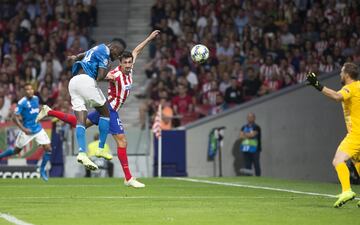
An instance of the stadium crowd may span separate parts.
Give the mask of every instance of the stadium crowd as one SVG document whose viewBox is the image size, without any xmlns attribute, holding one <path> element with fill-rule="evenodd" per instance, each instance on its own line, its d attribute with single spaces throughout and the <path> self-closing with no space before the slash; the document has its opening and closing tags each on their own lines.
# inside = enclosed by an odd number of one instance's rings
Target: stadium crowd
<svg viewBox="0 0 360 225">
<path fill-rule="evenodd" d="M 77 54 L 88 49 L 92 41 L 89 37 L 89 31 L 91 27 L 96 25 L 97 12 L 94 0 L 71 0 L 67 1 L 47 0 L 29 0 L 15 1 L 5 0 L 0 2 L 0 118 L 0 122 L 10 120 L 10 115 L 18 100 L 23 96 L 22 92 L 25 83 L 32 83 L 40 99 L 40 104 L 46 104 L 54 108 L 67 112 L 71 110 L 70 98 L 67 88 L 71 75 L 70 65 L 66 59 L 67 55 Z"/>
<path fill-rule="evenodd" d="M 152 45 L 150 53 L 151 59 L 146 66 L 146 73 L 150 81 L 145 103 L 140 108 L 143 124 L 146 113 L 153 114 L 157 109 L 158 104 L 161 100 L 167 111 L 166 115 L 179 119 L 176 125 L 183 125 L 198 118 L 218 113 L 233 106 L 304 81 L 307 72 L 312 71 L 318 74 L 328 73 L 336 70 L 346 61 L 360 62 L 360 5 L 359 1 L 343 0 L 266 0 L 262 1 L 240 0 L 193 0 L 189 1 L 167 0 L 157 0 L 151 10 L 151 27 L 162 31 L 161 37 Z M 189 54 L 191 47 L 199 43 L 206 45 L 210 51 L 210 57 L 207 62 L 201 65 L 193 63 Z"/>
</svg>

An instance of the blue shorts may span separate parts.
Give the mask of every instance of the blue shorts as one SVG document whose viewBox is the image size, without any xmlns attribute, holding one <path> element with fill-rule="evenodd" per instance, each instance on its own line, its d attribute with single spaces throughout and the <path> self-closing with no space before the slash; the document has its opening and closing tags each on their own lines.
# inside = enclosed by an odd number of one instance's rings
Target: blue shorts
<svg viewBox="0 0 360 225">
<path fill-rule="evenodd" d="M 124 129 L 121 121 L 117 112 L 107 103 L 108 108 L 110 113 L 110 122 L 109 133 L 113 135 L 118 134 L 124 134 Z M 87 117 L 92 123 L 98 125 L 100 116 L 99 112 L 95 110 L 95 111 L 90 112 Z"/>
</svg>

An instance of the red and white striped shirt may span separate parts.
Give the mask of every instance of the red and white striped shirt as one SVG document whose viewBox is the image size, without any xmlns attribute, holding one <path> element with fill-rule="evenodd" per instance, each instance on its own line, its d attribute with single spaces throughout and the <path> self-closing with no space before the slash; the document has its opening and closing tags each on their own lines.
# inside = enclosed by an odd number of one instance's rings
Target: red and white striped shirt
<svg viewBox="0 0 360 225">
<path fill-rule="evenodd" d="M 322 62 L 319 66 L 319 70 L 320 72 L 329 73 L 335 70 L 335 65 L 333 64 L 322 64 Z"/>
<path fill-rule="evenodd" d="M 318 53 L 322 54 L 328 47 L 328 41 L 324 40 L 316 42 L 315 47 L 315 48 L 318 52 Z"/>
<path fill-rule="evenodd" d="M 296 75 L 297 84 L 298 83 L 302 83 L 306 81 L 306 77 L 307 73 L 305 72 L 298 72 Z"/>
<path fill-rule="evenodd" d="M 115 75 L 115 80 L 109 82 L 108 95 L 108 101 L 113 109 L 117 112 L 120 108 L 125 102 L 130 93 L 130 90 L 132 86 L 133 81 L 132 76 L 132 70 L 129 75 L 122 73 L 120 65 L 114 69 L 109 72 Z"/>
<path fill-rule="evenodd" d="M 280 73 L 279 67 L 275 64 L 269 65 L 271 66 L 264 64 L 260 67 L 260 76 L 264 77 L 265 80 L 268 80 L 275 74 L 279 75 Z"/>
</svg>

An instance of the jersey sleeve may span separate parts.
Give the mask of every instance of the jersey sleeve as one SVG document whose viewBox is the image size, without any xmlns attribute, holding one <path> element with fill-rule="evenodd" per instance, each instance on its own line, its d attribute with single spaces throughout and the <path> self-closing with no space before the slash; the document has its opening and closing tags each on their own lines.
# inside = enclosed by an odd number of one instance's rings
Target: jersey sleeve
<svg viewBox="0 0 360 225">
<path fill-rule="evenodd" d="M 17 115 L 21 115 L 22 111 L 23 111 L 23 107 L 22 104 L 18 103 L 16 108 L 15 109 L 15 114 Z"/>
<path fill-rule="evenodd" d="M 349 86 L 345 85 L 347 86 L 345 86 L 339 91 L 337 92 L 342 95 L 344 101 L 350 98 L 351 96 L 351 88 L 350 90 Z"/>
<path fill-rule="evenodd" d="M 95 51 L 97 51 L 97 55 L 99 62 L 99 68 L 102 68 L 107 69 L 107 67 L 109 63 L 110 52 L 108 48 L 104 45 L 100 47 Z"/>
</svg>

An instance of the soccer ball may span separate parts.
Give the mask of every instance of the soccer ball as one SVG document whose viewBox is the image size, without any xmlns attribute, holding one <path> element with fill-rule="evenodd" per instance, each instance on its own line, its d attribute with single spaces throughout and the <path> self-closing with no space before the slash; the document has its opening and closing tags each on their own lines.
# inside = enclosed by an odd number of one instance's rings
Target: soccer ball
<svg viewBox="0 0 360 225">
<path fill-rule="evenodd" d="M 201 44 L 197 44 L 199 45 L 195 45 L 191 50 L 191 57 L 194 62 L 198 63 L 202 63 L 206 61 L 208 59 L 209 55 L 209 51 L 207 47 Z"/>
</svg>

